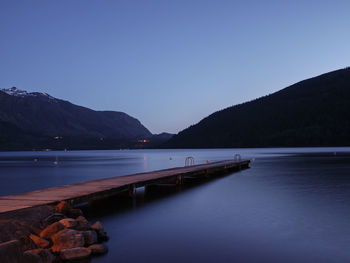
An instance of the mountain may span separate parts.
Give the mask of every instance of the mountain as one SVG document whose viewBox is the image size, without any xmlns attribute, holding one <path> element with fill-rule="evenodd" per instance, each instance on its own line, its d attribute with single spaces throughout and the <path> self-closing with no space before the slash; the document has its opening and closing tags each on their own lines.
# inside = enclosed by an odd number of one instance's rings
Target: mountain
<svg viewBox="0 0 350 263">
<path fill-rule="evenodd" d="M 17 149 L 49 148 L 60 149 L 66 148 L 75 149 L 91 149 L 121 148 L 132 148 L 138 140 L 152 137 L 151 132 L 146 128 L 136 119 L 122 112 L 108 111 L 96 111 L 70 103 L 70 102 L 55 98 L 45 93 L 35 92 L 31 93 L 14 88 L 0 90 L 0 150 Z"/>
<path fill-rule="evenodd" d="M 164 133 L 156 134 L 152 135 L 151 140 L 150 138 L 150 143 L 149 148 L 156 148 L 169 140 L 175 135 L 170 133 L 162 132 Z"/>
<path fill-rule="evenodd" d="M 282 147 L 305 146 L 350 146 L 350 68 L 345 68 L 302 81 L 267 96 L 218 111 L 205 118 L 198 123 L 180 132 L 162 146 L 166 148 L 198 148 L 231 147 Z"/>
</svg>

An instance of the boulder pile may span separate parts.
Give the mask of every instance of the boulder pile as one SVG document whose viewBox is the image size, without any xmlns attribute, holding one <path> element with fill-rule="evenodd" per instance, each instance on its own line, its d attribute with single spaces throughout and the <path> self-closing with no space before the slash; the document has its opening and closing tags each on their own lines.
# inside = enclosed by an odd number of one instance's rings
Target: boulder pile
<svg viewBox="0 0 350 263">
<path fill-rule="evenodd" d="M 16 239 L 0 243 L 0 255 L 1 259 L 5 259 L 5 262 L 14 263 L 28 262 L 33 263 L 49 263 L 66 262 L 85 259 L 95 255 L 107 253 L 108 249 L 102 242 L 109 240 L 106 232 L 100 222 L 96 222 L 92 226 L 85 217 L 80 209 L 72 209 L 68 203 L 63 201 L 56 206 L 52 214 L 42 220 L 41 224 L 42 228 L 31 228 L 29 236 L 21 236 L 21 240 Z"/>
</svg>

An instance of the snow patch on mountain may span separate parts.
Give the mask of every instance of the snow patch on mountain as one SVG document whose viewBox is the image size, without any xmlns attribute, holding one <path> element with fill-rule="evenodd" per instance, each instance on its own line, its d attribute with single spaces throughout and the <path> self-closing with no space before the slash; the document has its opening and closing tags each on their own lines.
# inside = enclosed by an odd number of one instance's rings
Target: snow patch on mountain
<svg viewBox="0 0 350 263">
<path fill-rule="evenodd" d="M 4 89 L 0 89 L 2 91 L 8 94 L 9 95 L 19 97 L 36 96 L 42 96 L 46 97 L 50 99 L 55 99 L 55 98 L 46 93 L 34 92 L 28 92 L 24 90 L 17 89 L 16 87 L 11 87 L 13 88 Z"/>
</svg>

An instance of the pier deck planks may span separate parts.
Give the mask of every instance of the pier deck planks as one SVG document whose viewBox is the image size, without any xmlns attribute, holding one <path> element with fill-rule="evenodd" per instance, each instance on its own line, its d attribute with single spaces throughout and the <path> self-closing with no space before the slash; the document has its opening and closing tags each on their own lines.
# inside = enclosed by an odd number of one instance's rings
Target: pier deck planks
<svg viewBox="0 0 350 263">
<path fill-rule="evenodd" d="M 77 204 L 88 201 L 111 196 L 121 192 L 148 185 L 166 182 L 175 179 L 180 176 L 183 178 L 190 177 L 200 177 L 210 175 L 212 176 L 220 173 L 229 172 L 249 167 L 249 160 L 239 161 L 229 160 L 206 164 L 196 165 L 185 167 L 181 167 L 123 176 L 101 179 L 79 183 L 49 188 L 26 193 L 19 194 L 0 197 L 0 214 L 41 205 L 46 205 L 55 204 L 61 201 L 67 201 L 73 204 Z"/>
</svg>

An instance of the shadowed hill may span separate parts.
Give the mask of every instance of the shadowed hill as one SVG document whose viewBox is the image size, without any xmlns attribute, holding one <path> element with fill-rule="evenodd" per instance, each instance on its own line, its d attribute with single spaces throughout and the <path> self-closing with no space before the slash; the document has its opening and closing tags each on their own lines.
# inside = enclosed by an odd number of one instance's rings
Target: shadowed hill
<svg viewBox="0 0 350 263">
<path fill-rule="evenodd" d="M 140 139 L 152 137 L 152 134 L 138 120 L 122 112 L 106 111 L 96 111 L 70 103 L 70 102 L 54 98 L 45 93 L 29 93 L 14 88 L 9 89 L 0 90 L 0 150 L 44 148 L 50 148 L 61 149 L 65 148 L 88 149 L 131 147 Z"/>
<path fill-rule="evenodd" d="M 224 147 L 277 147 L 300 146 L 350 146 L 350 67 L 328 73 L 302 81 L 270 95 L 248 102 L 227 108 L 212 114 L 196 124 L 182 131 L 162 146 L 168 148 L 201 148 Z"/>
</svg>

